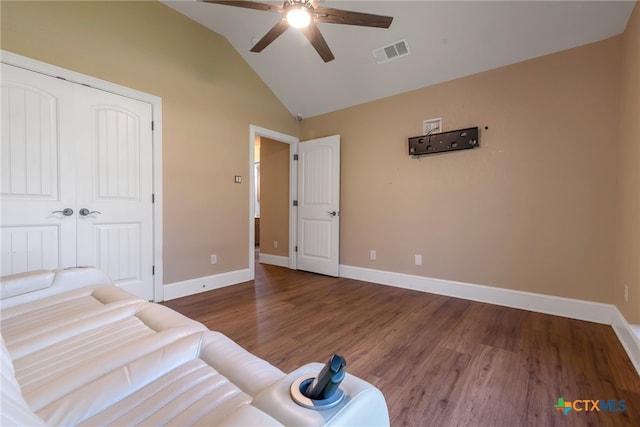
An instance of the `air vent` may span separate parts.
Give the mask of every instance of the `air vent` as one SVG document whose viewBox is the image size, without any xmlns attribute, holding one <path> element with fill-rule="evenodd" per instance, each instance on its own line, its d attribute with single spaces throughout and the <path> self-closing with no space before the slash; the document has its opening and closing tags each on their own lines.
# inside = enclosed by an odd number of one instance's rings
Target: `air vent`
<svg viewBox="0 0 640 427">
<path fill-rule="evenodd" d="M 373 55 L 376 59 L 377 63 L 380 64 L 388 62 L 410 54 L 410 50 L 406 39 L 403 39 L 386 46 L 372 50 Z"/>
</svg>

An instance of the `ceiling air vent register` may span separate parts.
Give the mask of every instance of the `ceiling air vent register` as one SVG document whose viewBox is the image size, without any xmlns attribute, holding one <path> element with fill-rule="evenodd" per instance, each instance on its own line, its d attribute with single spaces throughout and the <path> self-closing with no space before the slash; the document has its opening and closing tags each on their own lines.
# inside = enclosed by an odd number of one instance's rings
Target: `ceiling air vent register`
<svg viewBox="0 0 640 427">
<path fill-rule="evenodd" d="M 406 39 L 403 39 L 386 46 L 378 48 L 372 50 L 373 55 L 375 58 L 377 63 L 380 64 L 388 62 L 410 54 L 411 53 Z"/>
</svg>

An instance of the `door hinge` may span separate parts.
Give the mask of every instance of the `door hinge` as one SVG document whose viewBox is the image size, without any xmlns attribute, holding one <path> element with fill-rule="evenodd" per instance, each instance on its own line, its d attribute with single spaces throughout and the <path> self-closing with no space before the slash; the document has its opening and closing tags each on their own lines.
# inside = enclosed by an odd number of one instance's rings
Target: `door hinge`
<svg viewBox="0 0 640 427">
<path fill-rule="evenodd" d="M 152 202 L 153 203 L 155 203 L 155 195 L 156 194 L 152 193 L 152 198 L 151 196 Z"/>
<path fill-rule="evenodd" d="M 154 131 L 154 121 L 151 121 L 151 130 Z"/>
<path fill-rule="evenodd" d="M 298 206 L 298 201 L 296 200 L 293 201 L 293 206 L 296 207 Z"/>
<path fill-rule="evenodd" d="M 293 156 L 293 160 L 295 161 L 299 160 L 298 154 L 294 154 Z"/>
<path fill-rule="evenodd" d="M 152 275 L 155 275 L 155 266 L 152 266 Z"/>
<path fill-rule="evenodd" d="M 298 247 L 296 244 L 295 249 L 296 254 L 298 251 Z"/>
</svg>

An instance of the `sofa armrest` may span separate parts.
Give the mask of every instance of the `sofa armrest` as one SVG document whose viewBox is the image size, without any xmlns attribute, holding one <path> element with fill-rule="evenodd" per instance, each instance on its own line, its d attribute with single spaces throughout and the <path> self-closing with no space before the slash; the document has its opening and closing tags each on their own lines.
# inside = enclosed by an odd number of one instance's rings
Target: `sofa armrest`
<svg viewBox="0 0 640 427">
<path fill-rule="evenodd" d="M 337 405 L 327 409 L 308 409 L 295 403 L 291 395 L 291 386 L 295 381 L 303 376 L 318 374 L 324 365 L 319 363 L 311 363 L 299 368 L 271 386 L 261 392 L 254 398 L 252 405 L 267 413 L 284 425 L 301 425 L 318 427 L 323 426 L 350 426 L 389 427 L 389 417 L 385 399 L 380 390 L 363 380 L 347 373 L 340 387 L 345 396 L 342 402 Z"/>
<path fill-rule="evenodd" d="M 77 289 L 97 285 L 114 284 L 108 275 L 103 271 L 93 267 L 79 267 L 60 270 L 41 270 L 0 277 L 1 300 L 0 309 L 6 309 L 18 305 Z"/>
<path fill-rule="evenodd" d="M 204 334 L 201 352 L 199 357 L 228 379 L 246 393 L 253 397 L 260 392 L 285 376 L 281 370 L 254 355 L 220 332 L 209 331 Z"/>
</svg>

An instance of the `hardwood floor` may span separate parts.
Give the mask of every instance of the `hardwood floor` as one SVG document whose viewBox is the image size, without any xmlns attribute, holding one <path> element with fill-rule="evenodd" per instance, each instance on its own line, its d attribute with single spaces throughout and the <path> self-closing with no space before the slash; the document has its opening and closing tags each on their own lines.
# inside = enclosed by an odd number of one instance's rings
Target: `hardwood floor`
<svg viewBox="0 0 640 427">
<path fill-rule="evenodd" d="M 377 386 L 386 397 L 392 426 L 640 426 L 640 379 L 611 328 L 597 324 L 340 278 L 333 278 L 256 263 L 256 281 L 168 301 L 166 305 L 227 335 L 249 351 L 288 372 L 311 361 L 325 362 L 335 352 L 347 358 L 349 372 Z M 625 400 L 625 411 L 570 411 L 566 416 L 553 408 L 561 396 L 566 400 Z"/>
</svg>

